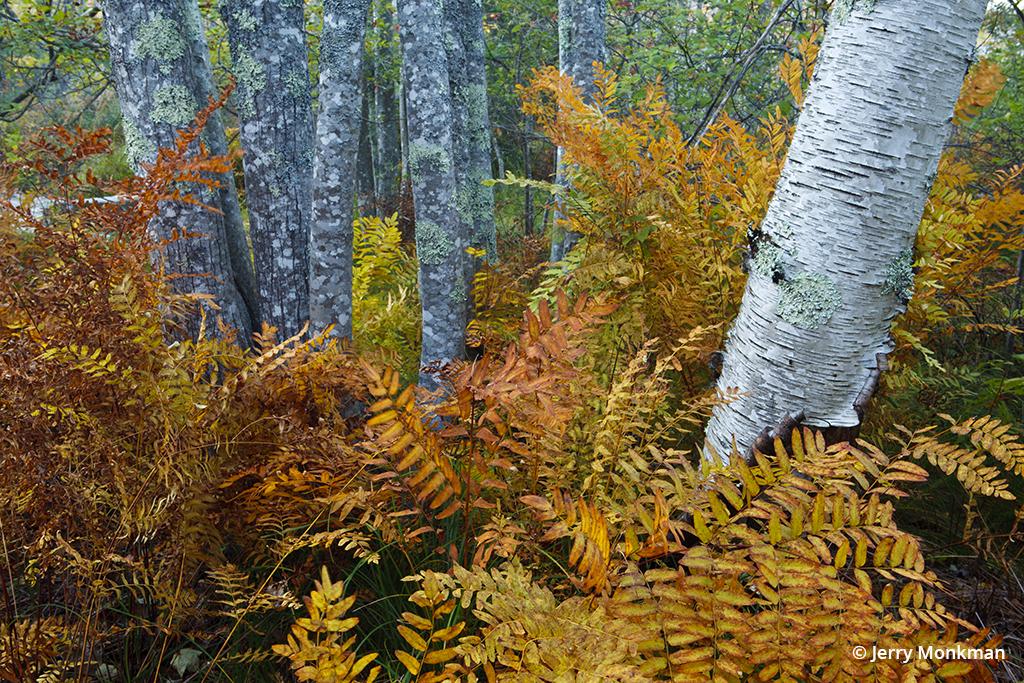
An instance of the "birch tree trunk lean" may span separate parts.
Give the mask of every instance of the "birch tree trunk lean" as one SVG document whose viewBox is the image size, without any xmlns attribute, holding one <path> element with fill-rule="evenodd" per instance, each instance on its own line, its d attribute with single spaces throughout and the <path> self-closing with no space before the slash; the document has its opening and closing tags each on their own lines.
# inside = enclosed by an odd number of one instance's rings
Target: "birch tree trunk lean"
<svg viewBox="0 0 1024 683">
<path fill-rule="evenodd" d="M 840 0 L 837 4 L 783 173 L 761 229 L 752 235 L 750 274 L 739 314 L 730 332 L 718 388 L 744 391 L 738 400 L 716 407 L 707 429 L 707 442 L 720 456 L 727 457 L 734 437 L 738 452 L 748 456 L 755 442 L 779 425 L 798 423 L 848 433 L 860 425 L 865 407 L 893 346 L 890 334 L 891 321 L 904 310 L 913 289 L 913 249 L 920 220 L 948 133 L 953 109 L 972 56 L 985 9 L 986 0 Z"/>
<path fill-rule="evenodd" d="M 462 357 L 465 351 L 466 299 L 463 265 L 464 235 L 459 233 L 455 201 L 456 185 L 453 171 L 452 106 L 445 50 L 439 38 L 444 36 L 444 23 L 439 0 L 399 0 L 398 9 L 405 89 L 408 137 L 408 163 L 412 184 L 416 223 L 415 237 L 419 268 L 419 284 L 422 314 L 421 384 L 429 389 L 438 386 L 435 376 L 427 370 Z"/>
<path fill-rule="evenodd" d="M 353 203 L 356 186 L 355 174 L 358 154 L 362 101 L 362 74 L 363 46 L 370 0 L 325 0 L 320 52 L 319 109 L 317 121 L 313 189 L 313 215 L 309 247 L 310 269 L 310 311 L 313 328 L 319 331 L 334 323 L 333 335 L 350 338 L 352 332 L 352 295 Z"/>
<path fill-rule="evenodd" d="M 558 0 L 559 66 L 562 73 L 571 76 L 576 86 L 580 88 L 586 100 L 593 94 L 595 85 L 594 62 L 604 63 L 606 59 L 606 0 Z M 579 239 L 579 234 L 570 231 L 563 235 L 552 234 L 550 262 L 561 261 Z M 567 184 L 561 149 L 556 151 L 556 184 L 563 186 Z M 559 206 L 555 219 L 556 226 L 563 214 Z"/>
<path fill-rule="evenodd" d="M 238 85 L 234 95 L 240 124 L 247 202 L 257 282 L 259 321 L 275 326 L 281 339 L 297 334 L 309 318 L 308 277 L 308 245 L 312 204 L 313 120 L 303 5 L 289 0 L 221 0 L 220 12 L 228 31 L 233 73 Z"/>
<path fill-rule="evenodd" d="M 113 76 L 122 109 L 126 155 L 135 172 L 143 172 L 143 164 L 154 162 L 158 148 L 174 146 L 177 131 L 188 126 L 214 90 L 204 35 L 196 0 L 103 0 L 101 4 L 109 47 Z M 176 292 L 211 294 L 220 309 L 219 314 L 247 341 L 252 329 L 251 317 L 235 280 L 228 243 L 225 215 L 230 218 L 231 206 L 224 207 L 222 194 L 199 186 L 182 188 L 221 213 L 191 204 L 167 201 L 150 227 L 157 238 L 166 239 L 184 230 L 199 236 L 171 241 L 161 254 L 166 271 L 183 275 L 172 280 Z M 200 326 L 197 318 L 186 321 L 186 332 L 195 337 Z M 224 134 L 218 121 L 204 132 L 208 138 Z M 227 173 L 220 180 L 225 183 L 224 194 L 235 191 Z M 219 144 L 215 141 L 210 147 L 216 152 Z"/>
</svg>

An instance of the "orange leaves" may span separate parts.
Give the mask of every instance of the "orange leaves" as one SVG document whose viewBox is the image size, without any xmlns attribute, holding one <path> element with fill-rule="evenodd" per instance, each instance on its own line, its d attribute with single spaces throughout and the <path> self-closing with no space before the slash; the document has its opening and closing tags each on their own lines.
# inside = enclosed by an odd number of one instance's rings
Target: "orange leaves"
<svg viewBox="0 0 1024 683">
<path fill-rule="evenodd" d="M 976 116 L 993 102 L 1007 80 L 998 63 L 989 59 L 983 59 L 973 66 L 964 83 L 955 111 L 954 119 L 957 124 L 961 124 Z"/>
<path fill-rule="evenodd" d="M 370 464 L 384 466 L 384 471 L 374 477 L 380 481 L 390 482 L 411 492 L 413 502 L 424 515 L 431 519 L 442 520 L 455 514 L 463 503 L 461 499 L 462 483 L 442 445 L 441 439 L 437 432 L 427 426 L 433 418 L 415 404 L 414 386 L 409 386 L 399 392 L 400 379 L 397 372 L 389 368 L 380 374 L 365 362 L 364 367 L 369 383 L 369 392 L 378 400 L 370 406 L 371 417 L 365 424 L 371 439 L 363 443 L 363 448 L 375 455 Z M 401 515 L 405 513 L 401 509 L 396 512 Z"/>
<path fill-rule="evenodd" d="M 608 574 L 611 551 L 607 521 L 602 513 L 592 504 L 582 499 L 574 501 L 565 494 L 557 490 L 552 493 L 553 503 L 540 496 L 524 496 L 519 499 L 534 511 L 539 521 L 550 523 L 547 530 L 539 540 L 544 544 L 568 536 L 572 542 L 569 554 L 569 564 L 582 576 L 581 587 L 588 592 L 601 592 L 608 586 Z"/>
</svg>

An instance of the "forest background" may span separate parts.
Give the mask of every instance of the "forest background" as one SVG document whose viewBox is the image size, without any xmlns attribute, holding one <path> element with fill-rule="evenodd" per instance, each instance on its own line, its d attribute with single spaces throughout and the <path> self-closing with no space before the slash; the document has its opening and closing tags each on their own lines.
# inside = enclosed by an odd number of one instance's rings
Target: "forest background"
<svg viewBox="0 0 1024 683">
<path fill-rule="evenodd" d="M 912 298 L 892 331 L 895 345 L 857 442 L 835 444 L 808 428 L 777 434 L 753 460 L 716 465 L 699 457 L 725 337 L 744 296 L 751 236 L 766 214 L 834 9 L 829 2 L 618 0 L 606 4 L 606 57 L 588 94 L 559 72 L 559 3 L 553 0 L 487 1 L 482 8 L 496 244 L 478 254 L 466 340 L 470 359 L 440 374 L 441 395 L 420 393 L 423 340 L 409 122 L 403 95 L 397 7 L 375 0 L 369 10 L 355 132 L 351 339 L 338 339 L 321 326 L 293 335 L 258 328 L 252 347 L 205 317 L 199 339 L 166 337 L 207 305 L 151 267 L 149 226 L 178 182 L 231 172 L 249 214 L 241 129 L 247 85 L 221 6 L 199 2 L 216 86 L 222 93 L 228 155 L 194 155 L 198 133 L 187 133 L 141 177 L 134 175 L 131 128 L 123 124 L 99 6 L 74 0 L 0 0 L 0 183 L 3 284 L 0 492 L 2 602 L 0 680 L 538 680 L 1021 680 L 1024 603 L 1020 563 L 1024 449 L 1015 435 L 1024 419 L 1024 353 L 1020 348 L 1024 132 L 1024 10 L 1011 2 L 991 3 L 917 237 Z M 854 645 L 956 644 L 1008 648 L 1008 660 L 864 663 L 852 655 Z M 324 6 L 314 0 L 303 4 L 311 84 L 320 83 Z M 558 148 L 570 159 L 568 192 L 556 184 Z M 584 238 L 574 250 L 552 251 L 568 232 Z M 128 208 L 98 197 L 137 196 Z"/>
</svg>

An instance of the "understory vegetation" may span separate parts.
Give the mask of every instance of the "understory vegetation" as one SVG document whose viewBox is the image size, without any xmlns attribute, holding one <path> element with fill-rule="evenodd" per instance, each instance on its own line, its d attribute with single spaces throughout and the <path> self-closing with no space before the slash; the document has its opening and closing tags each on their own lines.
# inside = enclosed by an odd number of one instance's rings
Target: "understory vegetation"
<svg viewBox="0 0 1024 683">
<path fill-rule="evenodd" d="M 563 152 L 574 189 L 562 198 L 564 226 L 585 236 L 564 262 L 540 265 L 547 250 L 540 238 L 504 236 L 500 259 L 476 274 L 470 341 L 475 357 L 444 369 L 442 390 L 430 396 L 416 387 L 419 352 L 415 252 L 395 218 L 359 217 L 355 223 L 353 341 L 340 341 L 322 329 L 284 340 L 265 327 L 250 349 L 227 333 L 168 343 L 168 331 L 202 306 L 152 266 L 147 225 L 180 182 L 212 178 L 230 168 L 231 158 L 189 157 L 198 127 L 159 157 L 146 176 L 108 182 L 89 170 L 112 149 L 111 131 L 50 129 L 20 145 L 0 167 L 0 195 L 59 197 L 45 220 L 14 204 L 0 203 L 0 290 L 3 294 L 0 411 L 0 680 L 365 681 L 982 680 L 1021 675 L 1019 640 L 1002 631 L 1003 592 L 984 609 L 963 594 L 960 578 L 1018 573 L 1024 445 L 1016 432 L 1024 414 L 1024 357 L 1013 341 L 1020 333 L 1021 167 L 978 168 L 952 148 L 943 159 L 903 282 L 914 294 L 894 330 L 896 347 L 861 439 L 831 446 L 810 429 L 798 428 L 752 459 L 713 465 L 699 457 L 703 425 L 715 401 L 715 355 L 738 308 L 751 259 L 744 249 L 763 217 L 785 158 L 793 122 L 779 111 L 752 128 L 724 115 L 691 147 L 657 86 L 638 101 L 619 97 L 616 75 L 601 71 L 592 102 L 554 69 L 541 69 L 520 93 L 523 109 Z M 854 655 L 854 646 L 1007 649 L 1009 660 L 927 658 L 870 661 Z M 957 110 L 958 133 L 995 99 L 1004 80 L 994 62 L 974 66 Z M 807 40 L 799 56 L 783 59 L 782 77 L 798 107 L 813 68 L 815 41 Z M 555 185 L 509 175 L 496 185 L 559 194 Z"/>
</svg>

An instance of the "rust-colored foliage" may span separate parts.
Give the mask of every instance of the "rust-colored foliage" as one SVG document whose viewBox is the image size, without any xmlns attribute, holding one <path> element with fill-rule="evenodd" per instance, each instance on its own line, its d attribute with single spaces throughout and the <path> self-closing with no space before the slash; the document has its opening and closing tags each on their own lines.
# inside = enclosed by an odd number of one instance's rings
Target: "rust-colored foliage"
<svg viewBox="0 0 1024 683">
<path fill-rule="evenodd" d="M 803 429 L 750 462 L 692 465 L 691 450 L 711 401 L 705 363 L 739 303 L 745 234 L 761 220 L 784 157 L 790 126 L 774 116 L 754 135 L 726 118 L 689 149 L 656 91 L 634 109 L 616 102 L 614 77 L 601 77 L 597 106 L 584 105 L 569 83 L 550 70 L 527 93 L 527 105 L 566 151 L 576 175 L 567 221 L 588 239 L 545 275 L 521 262 L 484 270 L 477 287 L 479 357 L 442 369 L 442 393 L 422 395 L 381 359 L 401 361 L 410 334 L 389 330 L 386 310 L 364 330 L 389 348 L 361 353 L 324 336 L 279 340 L 266 328 L 246 350 L 223 337 L 168 343 L 168 329 L 198 308 L 153 267 L 147 225 L 179 181 L 201 182 L 222 170 L 225 161 L 190 155 L 196 131 L 160 155 L 147 176 L 104 188 L 80 166 L 107 146 L 106 134 L 53 131 L 32 145 L 27 163 L 0 166 L 0 191 L 29 181 L 59 201 L 44 221 L 8 204 L 0 205 L 0 287 L 7 302 L 0 320 L 0 517 L 5 581 L 0 582 L 0 674 L 10 681 L 89 677 L 127 663 L 131 675 L 158 680 L 173 668 L 211 680 L 292 672 L 302 680 L 371 680 L 389 670 L 419 681 L 690 680 L 992 680 L 987 663 L 930 659 L 870 662 L 854 657 L 853 646 L 966 645 L 993 649 L 1001 642 L 946 610 L 921 542 L 896 524 L 893 502 L 926 479 L 925 460 L 957 478 L 972 495 L 1007 499 L 1024 457 L 1009 426 L 992 418 L 947 419 L 947 429 L 904 431 L 889 454 L 866 442 L 825 447 L 821 436 Z M 922 331 L 939 310 L 955 329 L 968 314 L 955 303 L 1009 283 L 1000 255 L 1016 244 L 1009 228 L 1022 209 L 1010 173 L 983 197 L 968 169 L 946 161 L 921 234 L 919 296 L 901 325 L 906 349 L 936 340 Z M 366 221 L 359 234 L 360 290 L 391 308 L 391 292 L 369 280 L 384 273 L 404 288 L 407 268 L 392 223 Z M 809 66 L 787 65 L 789 87 L 807 80 Z M 117 193 L 129 201 L 94 204 L 86 196 Z M 373 610 L 398 601 L 388 620 Z M 984 84 L 968 97 L 984 103 Z M 293 614 L 305 592 L 305 614 Z"/>
</svg>

